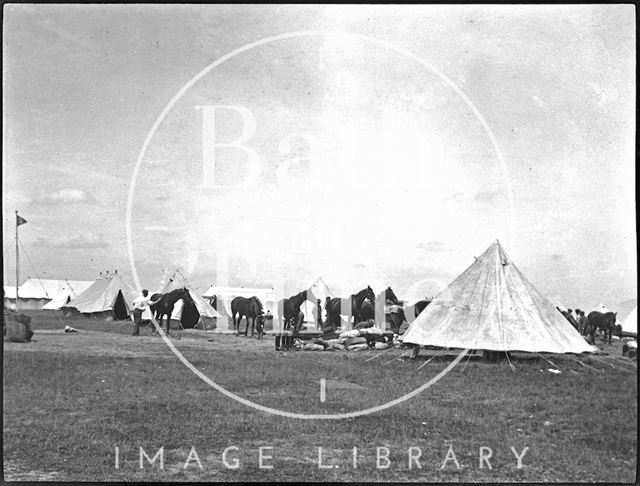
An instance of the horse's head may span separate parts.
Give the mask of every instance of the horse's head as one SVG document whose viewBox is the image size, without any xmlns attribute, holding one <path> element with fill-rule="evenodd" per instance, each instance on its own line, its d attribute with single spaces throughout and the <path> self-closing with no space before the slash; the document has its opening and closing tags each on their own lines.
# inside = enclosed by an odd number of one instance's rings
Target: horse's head
<svg viewBox="0 0 640 486">
<path fill-rule="evenodd" d="M 393 305 L 394 305 L 398 304 L 398 299 L 397 297 L 391 288 L 392 287 L 388 287 L 385 291 L 385 301 L 391 301 Z"/>
<path fill-rule="evenodd" d="M 194 303 L 189 290 L 185 287 L 181 289 L 181 291 L 182 297 L 185 303 L 193 304 Z"/>
<path fill-rule="evenodd" d="M 372 302 L 375 301 L 375 294 L 373 290 L 369 285 L 365 290 L 364 288 L 364 298 L 371 300 Z"/>
<path fill-rule="evenodd" d="M 263 312 L 263 305 L 259 298 L 256 296 L 252 296 L 251 299 L 253 303 L 254 307 L 255 305 L 258 311 L 257 314 L 262 314 Z"/>
</svg>

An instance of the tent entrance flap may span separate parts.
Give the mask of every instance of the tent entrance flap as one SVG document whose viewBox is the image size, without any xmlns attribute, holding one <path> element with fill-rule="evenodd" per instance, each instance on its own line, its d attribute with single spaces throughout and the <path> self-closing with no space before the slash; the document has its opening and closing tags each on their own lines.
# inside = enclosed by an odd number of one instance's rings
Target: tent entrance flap
<svg viewBox="0 0 640 486">
<path fill-rule="evenodd" d="M 116 320 L 126 320 L 129 314 L 127 306 L 121 291 L 118 292 L 114 305 L 113 310 L 114 316 Z"/>
</svg>

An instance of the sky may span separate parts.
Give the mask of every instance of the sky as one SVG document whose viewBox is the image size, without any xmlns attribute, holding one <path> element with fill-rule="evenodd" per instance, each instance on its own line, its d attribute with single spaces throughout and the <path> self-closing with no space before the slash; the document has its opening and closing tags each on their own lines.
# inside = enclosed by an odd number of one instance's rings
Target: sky
<svg viewBox="0 0 640 486">
<path fill-rule="evenodd" d="M 26 277 L 92 279 L 107 268 L 154 290 L 164 276 L 178 269 L 201 291 L 211 284 L 275 288 L 282 297 L 309 287 L 320 274 L 337 295 L 347 295 L 370 285 L 378 292 L 390 285 L 399 297 L 410 301 L 437 293 L 498 238 L 511 258 L 537 288 L 565 306 L 587 308 L 601 302 L 611 305 L 636 297 L 635 160 L 635 14 L 633 5 L 473 6 L 27 5 L 5 5 L 3 47 L 3 233 L 5 285 L 15 283 L 15 209 L 29 222 L 20 227 L 21 281 Z"/>
</svg>

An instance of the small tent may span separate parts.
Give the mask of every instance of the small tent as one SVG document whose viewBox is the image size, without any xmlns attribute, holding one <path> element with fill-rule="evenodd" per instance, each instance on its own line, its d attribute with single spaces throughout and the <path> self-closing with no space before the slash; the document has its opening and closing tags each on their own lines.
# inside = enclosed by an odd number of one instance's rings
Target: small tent
<svg viewBox="0 0 640 486">
<path fill-rule="evenodd" d="M 208 301 L 191 288 L 184 276 L 177 270 L 166 284 L 161 293 L 167 293 L 180 288 L 187 288 L 193 303 L 185 304 L 181 299 L 176 303 L 171 318 L 172 321 L 179 321 L 185 329 L 189 328 L 214 329 L 217 327 L 217 319 L 222 317 L 208 302 Z"/>
<path fill-rule="evenodd" d="M 322 311 L 321 312 L 320 319 L 324 319 L 325 315 L 325 309 L 324 309 L 326 297 L 333 297 L 335 296 L 321 276 L 319 276 L 311 286 L 307 290 L 307 300 L 302 304 L 300 308 L 304 315 L 304 323 L 316 326 L 318 317 L 317 312 L 317 299 L 320 299 Z"/>
<path fill-rule="evenodd" d="M 18 289 L 19 300 L 18 305 L 20 310 L 38 310 L 49 304 L 65 287 L 67 280 L 28 278 Z M 5 306 L 15 309 L 15 287 L 4 287 Z M 82 282 L 83 285 L 78 286 L 83 290 L 86 289 L 93 282 Z"/>
<path fill-rule="evenodd" d="M 632 310 L 630 314 L 622 321 L 622 330 L 624 334 L 629 335 L 637 336 L 637 307 Z"/>
<path fill-rule="evenodd" d="M 429 304 L 410 325 L 404 336 L 405 343 L 443 347 L 497 351 L 513 351 L 563 353 L 575 353 L 592 352 L 593 349 L 556 308 L 555 304 L 542 295 L 524 276 L 509 258 L 497 240 Z"/>
<path fill-rule="evenodd" d="M 242 297 L 249 298 L 256 295 L 263 305 L 264 311 L 268 311 L 272 313 L 277 309 L 277 305 L 278 299 L 273 288 L 232 287 L 216 286 L 211 285 L 202 295 L 208 300 L 216 295 L 218 306 L 222 301 L 229 315 L 231 309 L 230 304 L 234 297 Z"/>
<path fill-rule="evenodd" d="M 67 304 L 86 290 L 92 285 L 93 281 L 76 281 L 64 280 L 62 286 L 49 302 L 42 307 L 43 310 L 56 310 Z"/>
<path fill-rule="evenodd" d="M 208 301 L 214 297 L 216 298 L 216 309 L 221 316 L 217 321 L 216 331 L 233 332 L 233 321 L 231 315 L 231 302 L 236 297 L 243 297 L 248 298 L 255 296 L 260 300 L 263 305 L 264 312 L 273 315 L 276 313 L 278 300 L 274 291 L 272 288 L 235 287 L 218 286 L 211 285 L 202 295 Z M 267 322 L 266 329 L 269 329 Z"/>
<path fill-rule="evenodd" d="M 98 318 L 103 318 L 107 320 L 123 320 L 128 318 L 132 307 L 132 302 L 135 297 L 135 290 L 120 277 L 117 272 L 98 279 L 82 293 L 61 307 L 62 311 L 77 312 L 86 315 Z"/>
<path fill-rule="evenodd" d="M 599 312 L 604 314 L 607 313 L 611 312 L 611 311 L 605 304 L 599 303 L 599 304 L 595 306 L 592 310 L 592 312 Z M 586 313 L 587 315 L 589 314 L 587 313 Z"/>
</svg>

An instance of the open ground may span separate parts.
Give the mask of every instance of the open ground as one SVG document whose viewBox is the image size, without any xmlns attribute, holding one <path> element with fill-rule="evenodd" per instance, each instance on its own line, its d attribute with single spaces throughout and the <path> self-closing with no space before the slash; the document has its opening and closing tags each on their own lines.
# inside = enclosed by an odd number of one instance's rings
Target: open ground
<svg viewBox="0 0 640 486">
<path fill-rule="evenodd" d="M 29 313 L 36 333 L 31 344 L 4 343 L 4 426 L 3 435 L 4 475 L 7 480 L 73 480 L 352 481 L 586 481 L 631 482 L 636 481 L 637 445 L 637 368 L 635 360 L 622 357 L 620 341 L 604 348 L 605 354 L 590 357 L 514 355 L 514 371 L 507 363 L 489 364 L 474 357 L 466 358 L 440 381 L 413 399 L 372 415 L 336 421 L 287 419 L 255 410 L 230 399 L 209 387 L 182 365 L 158 336 L 130 337 L 131 323 L 66 318 L 42 311 Z M 390 401 L 422 385 L 449 364 L 453 354 L 443 354 L 421 367 L 434 352 L 423 350 L 417 359 L 395 359 L 405 351 L 365 352 L 275 352 L 272 336 L 260 341 L 255 339 L 190 330 L 173 343 L 195 365 L 218 384 L 256 403 L 284 410 L 305 413 L 342 413 L 367 408 Z M 140 446 L 151 458 L 163 447 L 164 469 L 146 462 L 140 470 Z M 480 447 L 491 448 L 490 466 L 479 467 Z M 326 382 L 326 402 L 320 402 L 319 380 Z M 79 329 L 77 334 L 63 334 L 64 323 Z M 519 469 L 512 448 L 519 454 L 527 448 Z M 353 447 L 358 448 L 356 468 L 353 464 Z M 409 449 L 414 456 L 420 451 L 420 458 L 409 462 Z M 265 468 L 260 468 L 260 447 Z"/>
</svg>

